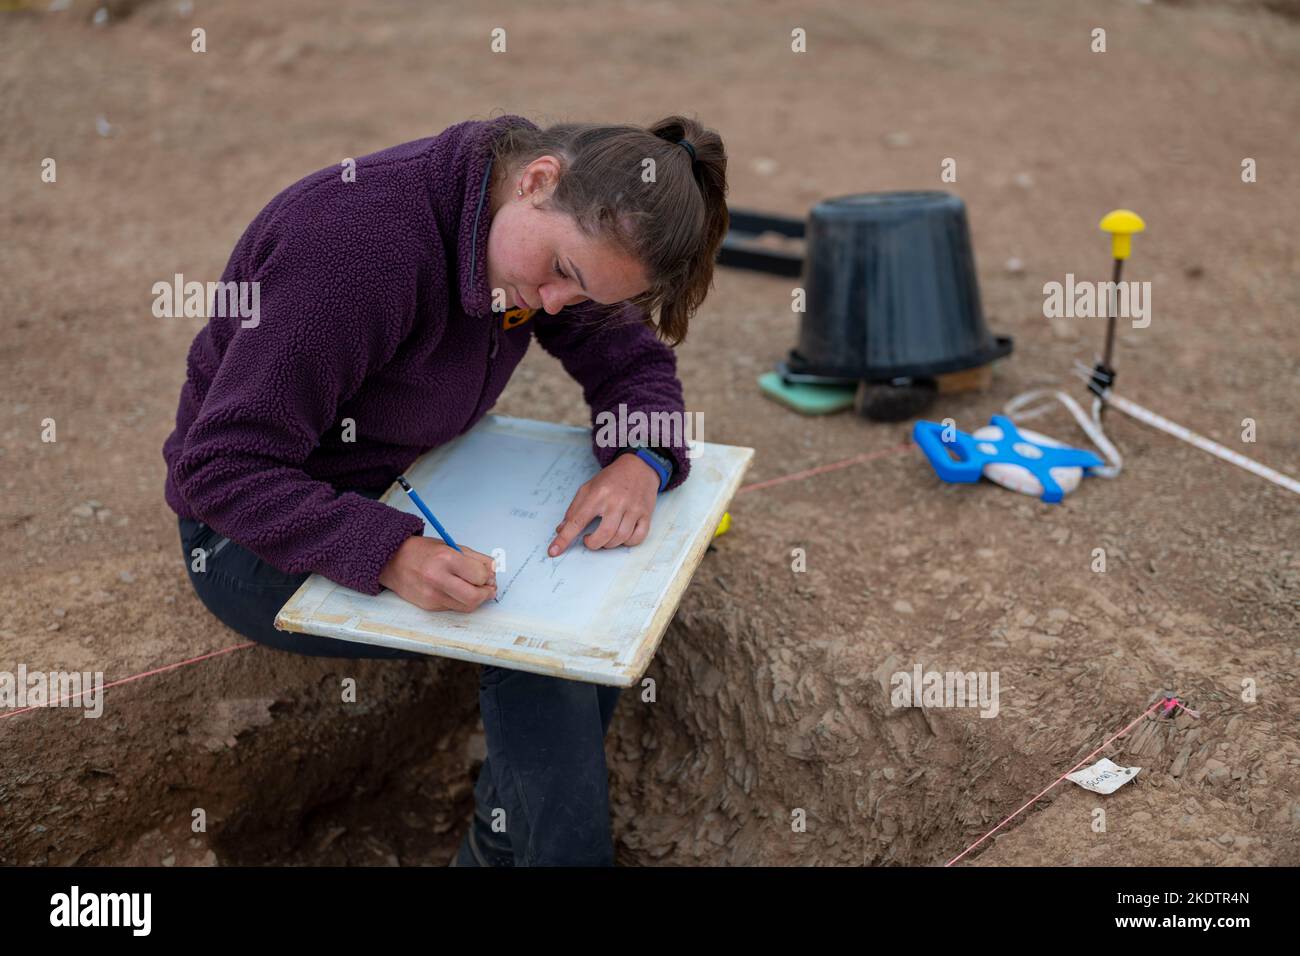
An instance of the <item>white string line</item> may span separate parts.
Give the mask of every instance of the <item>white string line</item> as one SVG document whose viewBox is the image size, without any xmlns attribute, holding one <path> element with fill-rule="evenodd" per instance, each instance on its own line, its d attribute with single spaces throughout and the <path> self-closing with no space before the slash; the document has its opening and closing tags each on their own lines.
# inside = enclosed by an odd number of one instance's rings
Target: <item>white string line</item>
<svg viewBox="0 0 1300 956">
<path fill-rule="evenodd" d="M 1043 398 L 1054 398 L 1064 404 L 1093 442 L 1111 462 L 1111 466 L 1092 468 L 1090 473 L 1106 477 L 1116 477 L 1121 470 L 1122 460 L 1118 452 L 1105 435 L 1100 420 L 1100 412 L 1103 402 L 1139 421 L 1164 432 L 1295 493 L 1300 495 L 1300 481 L 1257 462 L 1221 445 L 1112 392 L 1108 387 L 1100 398 L 1094 398 L 1091 419 L 1070 396 L 1060 390 L 1040 389 L 1028 391 L 1010 400 L 1005 407 L 1005 413 L 1012 418 L 1029 419 L 1041 415 L 1051 407 L 1049 403 L 1021 412 L 1023 406 Z M 1075 374 L 1086 380 L 1091 380 L 1093 372 L 1076 361 Z"/>
</svg>

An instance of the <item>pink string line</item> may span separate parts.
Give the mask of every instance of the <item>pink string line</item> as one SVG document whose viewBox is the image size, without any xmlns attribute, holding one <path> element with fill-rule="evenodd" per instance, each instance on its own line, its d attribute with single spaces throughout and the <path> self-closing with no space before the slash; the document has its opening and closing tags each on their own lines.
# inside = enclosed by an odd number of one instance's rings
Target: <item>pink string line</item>
<svg viewBox="0 0 1300 956">
<path fill-rule="evenodd" d="M 1112 742 L 1124 734 L 1148 715 L 1157 707 L 1164 705 L 1166 716 L 1176 704 L 1196 716 L 1200 715 L 1187 709 L 1175 698 L 1162 697 L 1150 706 L 1146 711 L 1084 758 L 1072 768 L 1061 775 L 1050 785 L 1009 816 L 960 854 L 948 862 L 944 867 L 951 866 L 967 854 L 1012 819 L 1038 800 L 1065 779 L 1068 775 L 1081 767 Z"/>
<path fill-rule="evenodd" d="M 874 460 L 912 448 L 911 442 L 906 442 L 900 445 L 872 452 L 864 453 L 850 458 L 783 476 L 742 486 L 736 493 L 739 494 L 760 489 L 795 480 L 799 480 L 864 462 Z"/>
<path fill-rule="evenodd" d="M 818 467 L 744 486 L 737 490 L 738 494 L 808 477 L 901 452 L 911 447 L 911 443 L 907 442 L 898 446 L 866 453 Z M 254 646 L 256 642 L 249 641 L 134 675 L 103 685 L 102 690 L 127 683 L 238 650 Z M 0 719 L 11 717 L 34 710 L 41 709 L 41 706 L 31 706 L 22 709 L 0 713 Z M 87 692 L 83 690 L 80 694 L 70 695 L 53 704 L 42 706 L 55 706 L 63 701 L 82 696 Z"/>
<path fill-rule="evenodd" d="M 186 660 L 167 665 L 121 679 L 102 685 L 101 691 L 111 687 L 117 686 L 204 660 L 210 658 L 249 647 L 255 646 L 255 642 L 250 641 L 240 644 L 231 646 L 211 652 Z M 83 690 L 80 694 L 68 695 L 51 704 L 43 705 L 35 705 L 4 713 L 0 713 L 0 719 L 11 717 L 47 706 L 55 706 L 63 701 L 78 698 L 84 695 L 87 691 Z"/>
</svg>

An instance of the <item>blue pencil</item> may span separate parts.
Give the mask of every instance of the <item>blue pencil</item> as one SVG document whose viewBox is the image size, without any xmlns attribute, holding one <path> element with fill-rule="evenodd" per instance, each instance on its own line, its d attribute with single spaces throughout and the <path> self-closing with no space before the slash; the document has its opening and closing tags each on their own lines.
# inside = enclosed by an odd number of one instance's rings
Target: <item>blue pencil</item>
<svg viewBox="0 0 1300 956">
<path fill-rule="evenodd" d="M 398 476 L 397 481 L 441 537 L 446 544 L 459 552 L 463 553 L 462 549 L 458 546 L 434 516 L 419 496 L 403 476 Z"/>
</svg>

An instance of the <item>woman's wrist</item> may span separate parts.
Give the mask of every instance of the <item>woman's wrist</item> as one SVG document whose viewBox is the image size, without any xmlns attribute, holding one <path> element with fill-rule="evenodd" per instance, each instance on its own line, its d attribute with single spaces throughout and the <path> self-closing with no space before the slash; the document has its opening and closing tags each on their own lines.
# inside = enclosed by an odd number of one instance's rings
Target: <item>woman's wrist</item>
<svg viewBox="0 0 1300 956">
<path fill-rule="evenodd" d="M 662 492 L 671 479 L 673 472 L 673 460 L 654 450 L 639 446 L 629 446 L 620 450 L 619 455 L 627 452 L 638 458 L 655 472 L 659 479 L 659 486 L 658 491 Z"/>
</svg>

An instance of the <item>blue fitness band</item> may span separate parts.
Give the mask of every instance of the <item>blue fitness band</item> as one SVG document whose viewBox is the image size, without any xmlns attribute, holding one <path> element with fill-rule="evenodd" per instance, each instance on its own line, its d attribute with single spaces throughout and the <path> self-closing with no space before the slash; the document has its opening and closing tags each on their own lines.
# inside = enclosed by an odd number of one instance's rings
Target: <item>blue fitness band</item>
<svg viewBox="0 0 1300 956">
<path fill-rule="evenodd" d="M 652 467 L 660 477 L 660 486 L 658 490 L 662 492 L 671 478 L 673 468 L 671 460 L 644 448 L 635 448 L 636 455 Z"/>
</svg>

